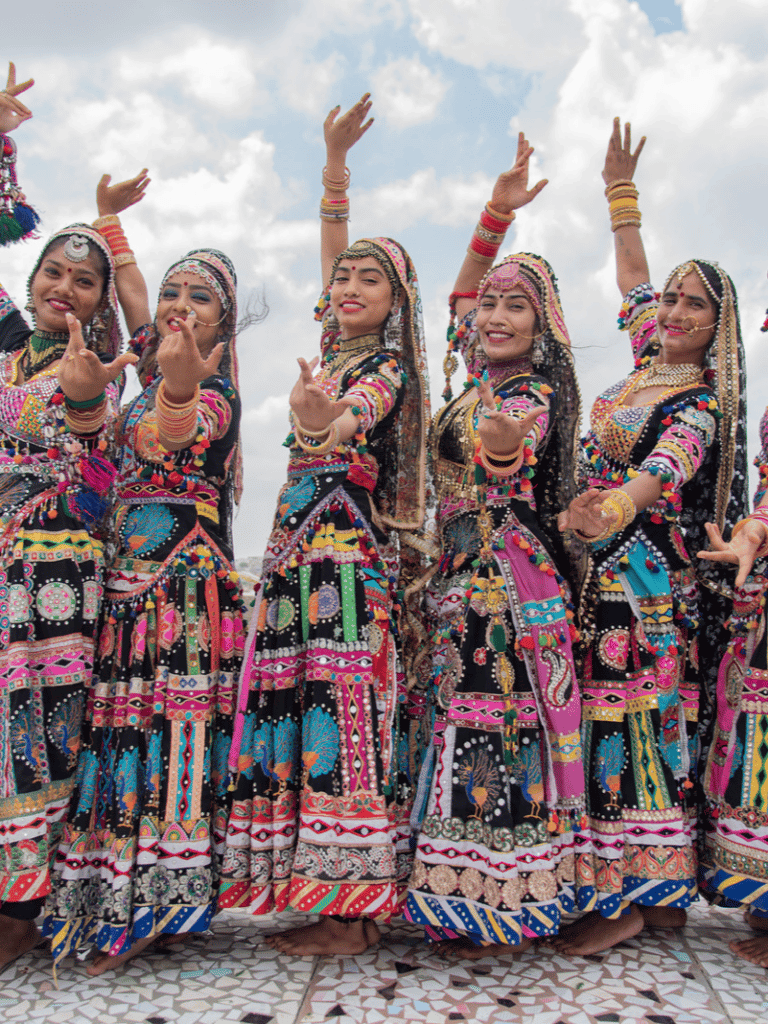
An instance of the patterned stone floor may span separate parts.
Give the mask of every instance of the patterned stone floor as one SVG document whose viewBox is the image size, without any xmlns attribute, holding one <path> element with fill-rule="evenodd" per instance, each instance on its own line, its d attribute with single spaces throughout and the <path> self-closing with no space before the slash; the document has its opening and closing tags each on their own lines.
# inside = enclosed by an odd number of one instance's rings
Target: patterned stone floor
<svg viewBox="0 0 768 1024">
<path fill-rule="evenodd" d="M 768 972 L 732 956 L 726 942 L 748 931 L 737 912 L 696 908 L 683 932 L 652 931 L 605 954 L 571 960 L 543 948 L 509 960 L 489 958 L 474 963 L 448 964 L 430 953 L 415 929 L 404 924 L 387 929 L 381 947 L 359 958 L 311 958 L 296 960 L 279 955 L 259 940 L 262 934 L 275 928 L 272 920 L 258 922 L 241 913 L 221 914 L 210 933 L 195 937 L 178 949 L 136 958 L 120 972 L 93 979 L 86 976 L 83 965 L 68 960 L 59 971 L 57 990 L 46 953 L 40 949 L 16 962 L 0 978 L 0 1021 L 175 1024 L 304 1024 L 403 1021 L 443 1024 L 449 1022 L 525 1022 L 529 1024 L 647 1024 L 675 1024 L 768 1022 Z"/>
</svg>

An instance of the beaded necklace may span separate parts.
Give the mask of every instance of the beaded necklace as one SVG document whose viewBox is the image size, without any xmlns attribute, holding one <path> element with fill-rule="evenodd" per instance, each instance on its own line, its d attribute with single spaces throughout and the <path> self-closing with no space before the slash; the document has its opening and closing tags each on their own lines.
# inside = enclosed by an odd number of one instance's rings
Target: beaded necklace
<svg viewBox="0 0 768 1024">
<path fill-rule="evenodd" d="M 36 329 L 29 338 L 26 345 L 22 362 L 22 370 L 26 380 L 38 373 L 56 360 L 62 357 L 69 341 L 69 336 L 67 332 L 50 332 Z"/>
<path fill-rule="evenodd" d="M 336 374 L 346 368 L 347 364 L 362 352 L 369 351 L 374 354 L 382 348 L 382 338 L 377 332 L 349 339 L 341 339 L 330 347 L 323 358 L 323 366 L 331 374 Z"/>
</svg>

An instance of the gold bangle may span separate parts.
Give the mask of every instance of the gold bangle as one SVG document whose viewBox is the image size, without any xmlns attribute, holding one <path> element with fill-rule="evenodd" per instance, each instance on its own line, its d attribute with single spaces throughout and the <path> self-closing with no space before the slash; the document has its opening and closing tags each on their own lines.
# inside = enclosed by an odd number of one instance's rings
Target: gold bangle
<svg viewBox="0 0 768 1024">
<path fill-rule="evenodd" d="M 329 432 L 331 424 L 318 431 L 313 431 L 303 426 L 299 420 L 294 417 L 294 427 L 302 436 L 314 439 L 325 437 Z"/>
<path fill-rule="evenodd" d="M 608 196 L 611 190 L 619 186 L 629 186 L 636 187 L 634 181 L 631 179 L 615 179 L 606 186 L 604 195 Z"/>
<path fill-rule="evenodd" d="M 617 517 L 617 521 L 608 524 L 601 534 L 591 540 L 604 540 L 622 531 L 633 521 L 637 514 L 637 509 L 634 501 L 628 493 L 621 489 L 612 489 L 601 502 L 601 513 L 614 513 Z"/>
<path fill-rule="evenodd" d="M 296 443 L 305 453 L 312 455 L 321 455 L 326 454 L 334 449 L 339 444 L 339 429 L 337 420 L 334 420 L 327 430 L 328 435 L 326 440 L 313 445 L 308 444 L 303 436 L 303 432 L 300 427 L 294 431 Z"/>
<path fill-rule="evenodd" d="M 509 224 L 515 219 L 516 215 L 514 210 L 509 214 L 503 214 L 497 211 L 488 203 L 486 203 L 486 210 L 490 216 L 506 223 Z"/>
<path fill-rule="evenodd" d="M 524 456 L 524 443 L 520 444 L 516 450 L 508 456 L 501 456 L 489 451 L 481 442 L 478 453 L 480 461 L 486 472 L 498 477 L 505 477 L 513 475 L 520 469 Z"/>
<path fill-rule="evenodd" d="M 487 267 L 489 267 L 493 265 L 495 257 L 486 257 L 475 252 L 470 245 L 467 249 L 467 254 L 479 263 Z"/>
</svg>

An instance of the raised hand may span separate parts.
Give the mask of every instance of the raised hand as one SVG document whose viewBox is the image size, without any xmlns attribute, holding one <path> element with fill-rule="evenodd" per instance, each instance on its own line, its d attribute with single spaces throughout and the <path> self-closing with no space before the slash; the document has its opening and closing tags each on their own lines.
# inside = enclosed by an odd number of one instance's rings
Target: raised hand
<svg viewBox="0 0 768 1024">
<path fill-rule="evenodd" d="M 734 584 L 738 587 L 742 587 L 752 569 L 760 548 L 768 541 L 768 532 L 761 522 L 748 520 L 730 542 L 725 542 L 719 529 L 715 524 L 706 522 L 705 526 L 713 550 L 698 552 L 698 557 L 705 560 L 735 564 L 739 567 Z"/>
<path fill-rule="evenodd" d="M 608 185 L 619 179 L 626 179 L 633 180 L 637 163 L 646 141 L 646 136 L 642 137 L 634 153 L 631 149 L 631 126 L 629 122 L 625 123 L 623 142 L 621 135 L 621 122 L 617 116 L 613 122 L 613 127 L 607 150 L 604 167 L 602 173 L 603 180 Z"/>
<path fill-rule="evenodd" d="M 157 362 L 163 374 L 167 397 L 173 402 L 181 404 L 192 397 L 198 384 L 216 372 L 224 352 L 225 342 L 218 343 L 204 360 L 198 348 L 192 327 L 195 314 L 191 313 L 186 320 L 178 318 L 172 322 L 178 327 L 164 337 L 157 350 Z"/>
<path fill-rule="evenodd" d="M 567 510 L 560 512 L 558 516 L 558 527 L 561 533 L 569 529 L 575 532 L 584 539 L 593 539 L 599 536 L 609 524 L 615 523 L 617 517 L 613 514 L 603 513 L 601 506 L 607 493 L 605 489 L 591 488 L 572 500 Z"/>
<path fill-rule="evenodd" d="M 515 164 L 507 171 L 500 174 L 495 184 L 490 202 L 490 206 L 499 213 L 508 214 L 532 201 L 548 183 L 548 179 L 543 179 L 536 183 L 532 188 L 528 189 L 529 160 L 535 149 L 527 141 L 523 132 L 519 132 L 517 154 Z"/>
<path fill-rule="evenodd" d="M 489 381 L 483 378 L 477 386 L 481 403 L 478 410 L 479 414 L 477 432 L 483 445 L 488 452 L 502 455 L 515 451 L 522 442 L 537 419 L 548 410 L 544 405 L 531 410 L 521 418 L 513 417 L 502 411 L 496 409 L 495 398 Z"/>
<path fill-rule="evenodd" d="M 103 363 L 96 353 L 87 348 L 83 337 L 81 324 L 74 315 L 67 313 L 66 319 L 69 330 L 69 342 L 58 368 L 58 376 L 59 384 L 66 397 L 77 402 L 87 401 L 98 397 L 104 390 L 107 384 L 115 380 L 126 366 L 135 364 L 138 360 L 133 353 L 123 353 L 110 363 Z"/>
<path fill-rule="evenodd" d="M 111 185 L 111 175 L 104 173 L 97 186 L 96 198 L 99 216 L 115 215 L 144 199 L 146 189 L 151 180 L 148 176 L 148 172 L 145 167 L 133 178 Z"/>
<path fill-rule="evenodd" d="M 355 402 L 352 398 L 333 402 L 315 382 L 313 374 L 320 359 L 315 356 L 309 364 L 304 358 L 297 359 L 300 369 L 300 375 L 290 394 L 289 402 L 295 416 L 303 428 L 312 431 L 323 431 L 330 427 L 331 423 Z"/>
<path fill-rule="evenodd" d="M 369 92 L 362 96 L 360 100 L 345 113 L 339 117 L 340 106 L 338 105 L 330 111 L 324 122 L 324 134 L 327 153 L 344 159 L 347 153 L 359 140 L 372 124 L 374 119 L 365 120 L 372 106 Z"/>
<path fill-rule="evenodd" d="M 13 62 L 9 62 L 9 69 L 6 87 L 0 94 L 0 133 L 6 133 L 15 129 L 24 121 L 29 119 L 33 116 L 31 110 L 17 98 L 17 95 L 27 90 L 34 84 L 34 80 L 30 79 L 20 84 L 16 84 L 16 70 Z"/>
</svg>

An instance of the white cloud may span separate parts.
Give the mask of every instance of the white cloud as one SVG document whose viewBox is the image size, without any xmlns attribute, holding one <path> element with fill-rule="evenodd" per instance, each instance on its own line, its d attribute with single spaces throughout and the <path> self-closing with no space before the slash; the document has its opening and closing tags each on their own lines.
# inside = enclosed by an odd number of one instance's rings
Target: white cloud
<svg viewBox="0 0 768 1024">
<path fill-rule="evenodd" d="M 379 69 L 372 76 L 373 93 L 376 99 L 376 110 L 396 128 L 407 128 L 430 121 L 434 118 L 449 86 L 440 74 L 429 70 L 421 61 L 418 56 L 395 59 Z"/>
</svg>

